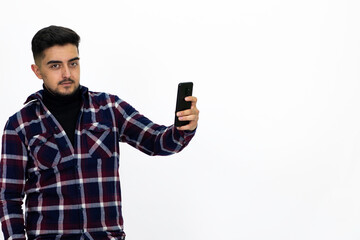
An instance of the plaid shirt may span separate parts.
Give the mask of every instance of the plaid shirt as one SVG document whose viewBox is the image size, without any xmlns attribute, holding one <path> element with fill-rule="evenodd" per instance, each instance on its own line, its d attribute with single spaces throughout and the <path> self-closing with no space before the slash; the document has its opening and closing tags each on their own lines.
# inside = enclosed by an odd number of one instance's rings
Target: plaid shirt
<svg viewBox="0 0 360 240">
<path fill-rule="evenodd" d="M 123 239 L 123 222 L 121 206 L 121 194 L 119 176 L 119 142 L 125 142 L 149 155 L 169 155 L 180 151 L 189 143 L 195 132 L 179 131 L 174 127 L 166 127 L 155 124 L 145 117 L 141 115 L 127 103 L 116 96 L 103 93 L 90 92 L 86 87 L 81 86 L 83 105 L 80 112 L 75 133 L 75 143 L 73 147 L 65 132 L 55 118 L 42 102 L 43 90 L 37 92 L 29 97 L 24 108 L 10 118 L 6 124 L 2 140 L 2 152 L 0 166 L 0 218 L 5 239 L 25 239 L 25 230 L 29 239 L 48 234 L 62 239 L 66 236 L 86 236 L 90 239 Z M 21 205 L 26 194 L 25 224 Z"/>
</svg>

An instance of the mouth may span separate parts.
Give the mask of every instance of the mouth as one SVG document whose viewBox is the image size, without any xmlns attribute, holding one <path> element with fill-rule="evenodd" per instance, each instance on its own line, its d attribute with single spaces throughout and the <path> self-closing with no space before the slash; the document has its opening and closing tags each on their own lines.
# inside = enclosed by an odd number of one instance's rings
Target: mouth
<svg viewBox="0 0 360 240">
<path fill-rule="evenodd" d="M 62 81 L 58 84 L 64 86 L 68 86 L 74 83 L 72 80 L 66 80 Z"/>
</svg>

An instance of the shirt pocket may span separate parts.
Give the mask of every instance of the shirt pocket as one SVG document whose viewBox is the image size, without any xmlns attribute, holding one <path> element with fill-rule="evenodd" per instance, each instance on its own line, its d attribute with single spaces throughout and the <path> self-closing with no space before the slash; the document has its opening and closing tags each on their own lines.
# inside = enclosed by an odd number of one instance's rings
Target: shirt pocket
<svg viewBox="0 0 360 240">
<path fill-rule="evenodd" d="M 103 123 L 94 122 L 96 123 L 85 124 L 83 129 L 85 140 L 86 147 L 88 152 L 92 157 L 104 159 L 109 158 L 113 155 L 113 151 L 115 144 L 112 132 L 111 124 Z"/>
<path fill-rule="evenodd" d="M 41 169 L 47 169 L 52 168 L 58 164 L 61 159 L 61 155 L 59 149 L 57 145 L 56 140 L 53 134 L 46 132 L 32 137 L 29 142 L 28 149 L 32 158 L 34 159 L 35 165 L 36 165 Z"/>
</svg>

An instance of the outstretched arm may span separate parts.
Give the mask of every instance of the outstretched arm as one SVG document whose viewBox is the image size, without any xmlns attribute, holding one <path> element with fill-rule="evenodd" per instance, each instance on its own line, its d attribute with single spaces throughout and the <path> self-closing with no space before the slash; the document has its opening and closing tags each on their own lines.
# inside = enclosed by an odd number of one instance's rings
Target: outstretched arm
<svg viewBox="0 0 360 240">
<path fill-rule="evenodd" d="M 119 131 L 120 141 L 126 142 L 131 145 L 149 155 L 168 155 L 179 152 L 187 145 L 194 135 L 197 126 L 198 112 L 196 105 L 196 98 L 190 96 L 189 100 L 193 102 L 193 108 L 182 113 L 184 118 L 190 120 L 189 124 L 181 128 L 177 128 L 173 125 L 168 127 L 154 123 L 144 116 L 137 112 L 134 108 L 124 101 L 116 97 L 115 100 L 115 115 Z"/>
</svg>

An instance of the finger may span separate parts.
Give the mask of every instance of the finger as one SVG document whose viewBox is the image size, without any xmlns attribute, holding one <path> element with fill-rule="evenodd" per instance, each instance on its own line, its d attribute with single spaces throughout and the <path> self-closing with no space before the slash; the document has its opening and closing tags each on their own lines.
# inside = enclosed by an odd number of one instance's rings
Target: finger
<svg viewBox="0 0 360 240">
<path fill-rule="evenodd" d="M 181 126 L 182 127 L 177 127 L 177 129 L 183 131 L 187 130 L 192 131 L 196 129 L 197 125 L 191 124 L 187 124 L 189 125 Z"/>
<path fill-rule="evenodd" d="M 190 121 L 190 123 L 186 125 L 178 127 L 179 130 L 191 130 L 191 131 L 195 129 L 196 129 L 197 125 L 197 120 L 193 121 Z"/>
<path fill-rule="evenodd" d="M 177 129 L 181 131 L 189 130 L 190 129 L 186 126 L 188 125 L 180 127 L 177 127 Z"/>
<path fill-rule="evenodd" d="M 182 126 L 180 127 L 176 127 L 178 130 L 183 131 L 187 130 L 186 127 L 187 126 Z"/>
<path fill-rule="evenodd" d="M 194 121 L 198 118 L 197 117 L 196 115 L 190 115 L 186 116 L 179 117 L 177 118 L 181 121 Z"/>
<path fill-rule="evenodd" d="M 184 116 L 190 115 L 194 112 L 190 109 L 186 110 L 185 110 L 177 112 L 177 114 L 175 115 L 179 116 L 177 117 Z"/>
<path fill-rule="evenodd" d="M 185 101 L 197 102 L 197 98 L 194 96 L 187 96 L 186 98 L 185 96 Z"/>
<path fill-rule="evenodd" d="M 193 107 L 195 107 L 197 102 L 197 98 L 193 96 L 189 96 L 185 98 L 185 101 L 191 101 L 192 102 L 191 105 Z"/>
<path fill-rule="evenodd" d="M 193 108 L 177 112 L 176 114 L 178 117 L 182 116 L 195 115 L 199 115 L 199 110 L 195 107 L 191 107 Z"/>
</svg>

